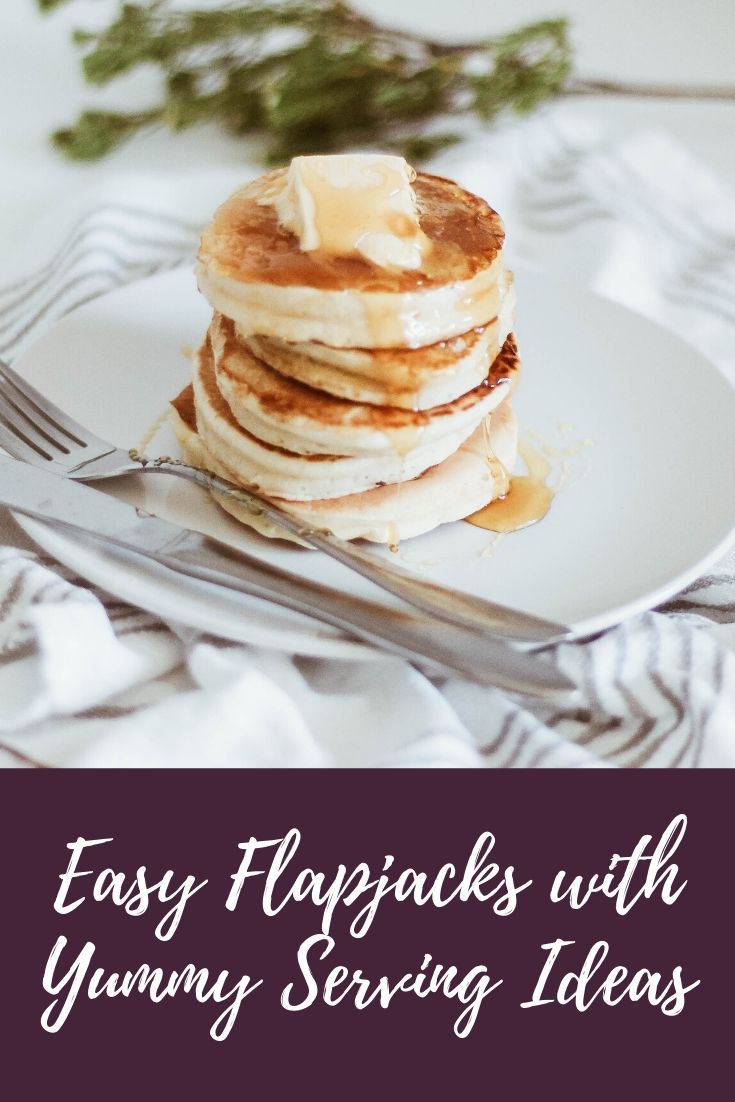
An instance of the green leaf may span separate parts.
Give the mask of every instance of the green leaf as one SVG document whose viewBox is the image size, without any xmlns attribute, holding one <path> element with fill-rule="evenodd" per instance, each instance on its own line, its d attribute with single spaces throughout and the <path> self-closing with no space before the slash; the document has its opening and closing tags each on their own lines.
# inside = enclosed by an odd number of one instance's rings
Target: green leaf
<svg viewBox="0 0 735 1102">
<path fill-rule="evenodd" d="M 85 111 L 73 127 L 57 132 L 53 139 L 58 148 L 77 160 L 103 157 L 138 129 L 159 120 L 177 132 L 197 123 L 215 122 L 230 133 L 263 138 L 266 158 L 280 161 L 302 152 L 329 152 L 360 143 L 400 149 L 421 160 L 453 136 L 415 133 L 417 127 L 466 110 L 489 119 L 505 108 L 525 112 L 562 89 L 572 66 L 565 20 L 546 20 L 480 44 L 450 45 L 385 27 L 338 0 L 280 0 L 182 11 L 165 0 L 121 4 L 113 21 L 100 32 L 77 31 L 73 38 L 82 51 L 82 69 L 89 84 L 102 85 L 143 65 L 160 69 L 165 90 L 160 104 L 147 113 Z M 64 0 L 38 0 L 40 6 L 48 10 Z"/>
<path fill-rule="evenodd" d="M 443 149 L 455 144 L 461 140 L 461 135 L 454 133 L 446 133 L 404 138 L 396 142 L 395 146 L 410 163 L 420 164 L 429 159 Z"/>
<path fill-rule="evenodd" d="M 551 20 L 530 25 L 522 30 L 513 32 L 488 44 L 488 52 L 494 63 L 486 74 L 470 77 L 470 85 L 475 95 L 475 109 L 483 118 L 490 118 L 507 106 L 521 113 L 529 111 L 545 99 L 560 91 L 571 69 L 571 60 L 567 36 L 567 23 L 562 20 Z"/>
<path fill-rule="evenodd" d="M 128 138 L 137 130 L 153 121 L 160 114 L 156 111 L 127 115 L 112 112 L 88 110 L 82 113 L 74 127 L 55 131 L 51 137 L 54 145 L 72 159 L 84 161 L 96 160 L 110 152 Z"/>
</svg>

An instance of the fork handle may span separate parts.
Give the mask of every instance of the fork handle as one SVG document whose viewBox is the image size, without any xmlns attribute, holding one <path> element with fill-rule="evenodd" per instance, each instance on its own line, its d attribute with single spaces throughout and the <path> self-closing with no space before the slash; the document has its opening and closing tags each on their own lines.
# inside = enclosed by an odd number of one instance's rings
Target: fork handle
<svg viewBox="0 0 735 1102">
<path fill-rule="evenodd" d="M 310 527 L 297 517 L 254 492 L 235 485 L 211 473 L 178 461 L 164 458 L 153 460 L 139 458 L 141 471 L 148 473 L 160 472 L 174 475 L 196 483 L 216 493 L 232 497 L 254 514 L 264 517 L 304 542 L 330 556 L 382 588 L 412 605 L 446 622 L 476 631 L 528 643 L 547 644 L 569 636 L 572 630 L 567 626 L 530 615 L 484 599 L 420 578 L 396 564 L 391 564 L 326 530 Z"/>
</svg>

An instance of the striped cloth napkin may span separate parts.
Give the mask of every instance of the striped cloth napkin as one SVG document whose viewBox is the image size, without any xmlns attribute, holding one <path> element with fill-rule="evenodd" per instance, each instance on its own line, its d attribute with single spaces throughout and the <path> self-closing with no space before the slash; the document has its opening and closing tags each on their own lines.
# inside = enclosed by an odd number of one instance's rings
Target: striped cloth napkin
<svg viewBox="0 0 735 1102">
<path fill-rule="evenodd" d="M 556 646 L 552 660 L 578 683 L 582 696 L 574 708 L 552 707 L 454 680 L 433 681 L 398 659 L 342 661 L 301 658 L 206 637 L 110 598 L 38 552 L 7 516 L 0 516 L 0 755 L 3 764 L 29 766 L 735 766 L 735 553 L 663 607 L 631 619 L 587 642 Z M 434 165 L 492 200 L 507 220 L 512 261 L 554 266 L 554 270 L 684 333 L 735 381 L 735 198 L 685 153 L 659 133 L 635 134 L 623 142 L 611 141 L 563 105 L 488 134 L 476 131 Z M 57 318 L 98 293 L 192 259 L 200 226 L 214 207 L 243 177 L 213 173 L 180 180 L 125 179 L 102 195 L 78 197 L 33 229 L 26 257 L 12 266 L 13 278 L 0 282 L 0 355 L 11 360 Z"/>
</svg>

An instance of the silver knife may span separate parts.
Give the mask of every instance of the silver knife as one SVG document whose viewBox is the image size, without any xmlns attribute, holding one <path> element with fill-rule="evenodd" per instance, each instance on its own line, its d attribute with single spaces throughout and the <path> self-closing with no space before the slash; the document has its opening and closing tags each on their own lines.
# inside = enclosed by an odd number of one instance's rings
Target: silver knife
<svg viewBox="0 0 735 1102">
<path fill-rule="evenodd" d="M 179 460 L 165 457 L 150 459 L 133 450 L 128 454 L 140 467 L 141 472 L 161 472 L 184 478 L 218 494 L 232 497 L 254 514 L 265 518 L 294 535 L 302 541 L 341 562 L 370 581 L 433 617 L 515 641 L 543 645 L 571 638 L 573 633 L 569 626 L 513 609 L 474 595 L 446 587 L 415 575 L 394 562 L 388 563 L 350 541 L 342 539 L 327 529 L 315 528 L 266 497 L 227 481 L 211 472 L 193 467 Z M 90 462 L 95 469 L 95 477 L 100 477 L 98 461 L 94 459 Z M 116 458 L 113 462 L 113 473 L 121 473 Z M 85 463 L 73 472 L 78 478 Z"/>
<path fill-rule="evenodd" d="M 22 514 L 58 525 L 131 554 L 148 558 L 180 574 L 229 590 L 264 599 L 330 624 L 379 647 L 444 674 L 458 674 L 479 683 L 539 697 L 553 697 L 574 691 L 574 683 L 543 659 L 514 647 L 511 643 L 437 620 L 413 610 L 396 610 L 292 574 L 202 534 L 173 524 L 88 486 L 0 455 L 0 503 Z"/>
</svg>

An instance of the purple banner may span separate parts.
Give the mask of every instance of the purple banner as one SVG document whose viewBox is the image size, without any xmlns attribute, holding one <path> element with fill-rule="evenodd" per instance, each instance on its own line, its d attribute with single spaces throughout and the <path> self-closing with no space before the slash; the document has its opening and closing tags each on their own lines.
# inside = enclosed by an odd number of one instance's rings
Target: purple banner
<svg viewBox="0 0 735 1102">
<path fill-rule="evenodd" d="M 734 785 L 731 773 L 217 772 L 6 773 L 0 777 L 5 847 L 3 942 L 4 1085 L 11 1100 L 66 1096 L 82 1099 L 281 1099 L 298 1095 L 325 1099 L 506 1097 L 716 1099 L 730 1079 L 725 1025 L 731 1018 L 733 884 L 724 833 Z"/>
</svg>

